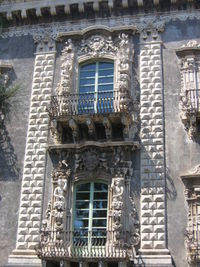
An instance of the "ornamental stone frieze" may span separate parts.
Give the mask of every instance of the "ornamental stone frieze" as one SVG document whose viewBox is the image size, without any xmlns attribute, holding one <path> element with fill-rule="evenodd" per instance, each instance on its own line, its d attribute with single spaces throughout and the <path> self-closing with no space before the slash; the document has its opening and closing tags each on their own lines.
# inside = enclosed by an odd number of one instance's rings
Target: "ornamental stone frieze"
<svg viewBox="0 0 200 267">
<path fill-rule="evenodd" d="M 180 60 L 181 84 L 180 104 L 181 114 L 181 118 L 190 138 L 193 139 L 198 137 L 199 118 L 200 114 L 199 103 L 199 92 L 200 80 L 199 76 L 200 72 L 200 43 L 195 40 L 190 40 L 187 44 L 176 50 L 176 53 Z"/>
<path fill-rule="evenodd" d="M 196 266 L 196 264 L 200 262 L 200 255 L 199 251 L 200 247 L 200 196 L 200 165 L 197 165 L 187 174 L 182 175 L 181 178 L 184 184 L 185 188 L 184 193 L 185 193 L 185 197 L 188 205 L 188 224 L 185 233 L 185 241 L 187 252 L 187 258 L 190 265 L 191 266 Z"/>
</svg>

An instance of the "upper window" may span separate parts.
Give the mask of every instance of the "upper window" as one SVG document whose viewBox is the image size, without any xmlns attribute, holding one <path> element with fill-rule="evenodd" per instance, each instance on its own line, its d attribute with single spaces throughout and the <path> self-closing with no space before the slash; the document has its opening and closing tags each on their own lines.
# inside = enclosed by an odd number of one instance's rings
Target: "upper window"
<svg viewBox="0 0 200 267">
<path fill-rule="evenodd" d="M 95 112 L 101 113 L 110 110 L 104 110 L 109 108 L 112 109 L 113 102 L 114 74 L 114 63 L 110 61 L 98 61 L 91 63 L 85 64 L 80 66 L 79 79 L 79 111 L 86 112 L 90 111 Z"/>
<path fill-rule="evenodd" d="M 108 185 L 106 184 L 95 182 L 88 182 L 90 183 L 79 184 L 75 186 L 74 212 L 73 235 L 74 244 L 81 244 L 84 246 L 104 245 L 106 240 L 107 220 L 107 213 L 108 191 Z"/>
</svg>

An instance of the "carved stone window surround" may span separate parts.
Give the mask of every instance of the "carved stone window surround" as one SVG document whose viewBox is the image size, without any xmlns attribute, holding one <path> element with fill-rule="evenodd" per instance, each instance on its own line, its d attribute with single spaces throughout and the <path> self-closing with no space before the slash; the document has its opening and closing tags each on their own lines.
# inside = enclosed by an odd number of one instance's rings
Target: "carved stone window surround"
<svg viewBox="0 0 200 267">
<path fill-rule="evenodd" d="M 184 189 L 185 196 L 188 206 L 188 223 L 187 228 L 185 232 L 185 239 L 187 251 L 187 258 L 190 265 L 193 266 L 198 262 L 199 264 L 200 260 L 200 206 L 200 165 L 197 165 L 187 174 L 182 175 L 181 178 L 184 184 L 185 190 Z"/>
<path fill-rule="evenodd" d="M 76 152 L 67 152 L 65 157 L 62 152 L 63 159 L 58 162 L 52 172 L 52 190 L 51 201 L 47 207 L 46 218 L 43 222 L 40 245 L 36 249 L 38 256 L 43 259 L 50 258 L 57 256 L 62 259 L 71 258 L 77 258 L 77 254 L 73 254 L 72 244 L 70 239 L 73 221 L 72 214 L 74 187 L 77 183 L 96 181 L 101 181 L 108 184 L 108 214 L 107 249 L 113 250 L 113 247 L 117 247 L 115 253 L 109 257 L 117 260 L 120 256 L 123 259 L 135 257 L 135 247 L 139 242 L 139 222 L 137 218 L 137 214 L 134 202 L 130 194 L 130 176 L 132 176 L 132 162 L 128 160 L 130 156 L 130 151 L 125 151 L 121 148 L 98 149 L 92 148 L 86 148 Z M 58 252 L 61 247 L 64 254 Z M 65 158 L 69 159 L 70 164 L 68 164 Z M 84 254 L 78 258 L 85 258 Z M 107 258 L 108 254 L 104 256 L 100 256 Z M 91 254 L 89 258 L 95 256 Z M 116 252 L 121 253 L 119 256 Z"/>
<path fill-rule="evenodd" d="M 51 127 L 54 138 L 54 142 L 59 143 L 61 142 L 62 131 L 59 133 L 58 124 L 53 121 L 61 121 L 73 117 L 73 125 L 69 122 L 69 126 L 72 130 L 73 139 L 76 143 L 78 134 L 77 130 L 80 123 L 85 123 L 88 127 L 95 123 L 106 121 L 102 115 L 105 111 L 105 117 L 109 117 L 108 123 L 103 126 L 108 127 L 109 123 L 116 119 L 120 121 L 124 128 L 123 133 L 123 137 L 128 141 L 130 133 L 129 129 L 133 121 L 135 122 L 132 131 L 133 135 L 137 134 L 138 114 L 138 109 L 137 94 L 132 87 L 132 72 L 133 46 L 131 36 L 127 34 L 121 33 L 117 36 L 119 37 L 101 34 L 90 35 L 90 37 L 84 37 L 80 41 L 68 39 L 62 52 L 61 61 L 61 78 L 56 90 L 57 96 L 53 96 L 49 111 L 50 117 L 53 123 Z M 109 100 L 108 95 L 107 98 L 102 94 L 99 99 L 103 105 L 99 106 L 102 110 L 94 111 L 96 112 L 91 114 L 94 115 L 91 122 L 90 114 L 79 114 L 78 105 L 77 103 L 81 103 L 81 105 L 90 105 L 94 99 L 89 100 L 81 94 L 81 98 L 79 98 L 79 66 L 86 62 L 95 62 L 100 60 L 112 60 L 114 63 L 114 89 L 113 100 Z M 111 139 L 111 134 L 108 128 L 106 128 L 106 138 Z M 133 102 L 131 95 L 135 94 L 135 99 Z M 112 112 L 108 112 L 109 108 L 113 110 Z M 101 116 L 95 116 L 99 112 Z M 118 114 L 117 119 L 114 114 Z M 91 124 L 86 123 L 90 120 Z M 89 130 L 91 134 L 91 126 Z"/>
<path fill-rule="evenodd" d="M 176 50 L 176 53 L 179 58 L 180 62 L 181 82 L 180 106 L 181 112 L 181 118 L 183 123 L 185 127 L 188 132 L 190 138 L 193 139 L 199 137 L 197 128 L 199 123 L 200 111 L 199 103 L 200 103 L 200 74 L 200 43 L 195 40 L 190 40 L 187 44 Z"/>
</svg>

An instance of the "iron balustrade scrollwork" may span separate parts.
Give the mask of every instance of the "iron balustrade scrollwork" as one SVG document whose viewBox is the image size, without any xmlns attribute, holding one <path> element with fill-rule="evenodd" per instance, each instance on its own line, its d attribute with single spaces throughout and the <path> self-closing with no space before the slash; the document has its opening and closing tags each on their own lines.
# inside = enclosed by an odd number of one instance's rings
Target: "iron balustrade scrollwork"
<svg viewBox="0 0 200 267">
<path fill-rule="evenodd" d="M 129 112 L 132 104 L 131 98 L 128 92 L 123 93 L 118 91 L 102 91 L 98 92 L 79 94 L 71 94 L 67 93 L 60 95 L 52 96 L 50 105 L 48 109 L 47 109 L 49 114 L 51 118 L 57 117 L 61 117 L 77 115 L 92 114 L 99 114 Z"/>
<path fill-rule="evenodd" d="M 129 232 L 122 232 L 123 241 L 115 243 L 115 231 L 98 230 L 92 231 L 83 230 L 67 231 L 50 231 L 46 230 L 41 232 L 41 240 L 39 244 L 35 249 L 37 254 L 39 258 L 54 258 L 52 257 L 61 258 L 95 258 L 118 259 L 127 259 L 130 255 L 131 246 L 124 241 L 130 236 Z"/>
</svg>

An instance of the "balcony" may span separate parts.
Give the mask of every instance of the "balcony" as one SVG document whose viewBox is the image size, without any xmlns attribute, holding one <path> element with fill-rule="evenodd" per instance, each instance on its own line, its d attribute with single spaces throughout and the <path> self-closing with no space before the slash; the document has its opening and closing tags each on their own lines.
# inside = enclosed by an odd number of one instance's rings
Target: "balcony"
<svg viewBox="0 0 200 267">
<path fill-rule="evenodd" d="M 130 232 L 123 233 L 123 242 L 113 242 L 116 233 L 113 231 L 103 231 L 105 232 L 98 231 L 98 233 L 90 232 L 82 233 L 80 229 L 79 231 L 70 231 L 66 232 L 60 231 L 41 231 L 41 241 L 39 245 L 36 249 L 36 252 L 39 258 L 44 259 L 49 259 L 53 258 L 66 260 L 95 259 L 105 259 L 116 260 L 116 261 L 128 259 L 132 254 L 132 248 L 125 243 L 125 240 L 130 236 Z"/>
<path fill-rule="evenodd" d="M 94 115 L 98 114 L 101 115 L 113 113 L 121 113 L 129 111 L 128 106 L 130 103 L 130 96 L 124 95 L 118 91 L 112 92 L 100 92 L 96 93 L 76 94 L 67 94 L 52 96 L 50 107 L 48 110 L 50 117 L 54 119 L 57 118 L 65 118 L 69 116 L 90 115 Z M 127 102 L 129 96 L 129 100 L 127 104 Z"/>
<path fill-rule="evenodd" d="M 67 93 L 60 95 L 52 96 L 50 106 L 48 107 L 48 111 L 51 122 L 51 129 L 54 136 L 57 135 L 54 139 L 56 144 L 73 143 L 80 141 L 103 140 L 101 141 L 110 140 L 129 140 L 129 129 L 131 125 L 135 127 L 138 123 L 136 113 L 137 113 L 138 103 L 133 101 L 128 92 L 123 93 L 118 91 L 100 91 L 100 92 L 80 94 L 71 94 Z"/>
<path fill-rule="evenodd" d="M 192 139 L 197 137 L 199 128 L 200 116 L 200 90 L 194 89 L 188 89 L 190 90 L 186 90 L 186 92 L 181 94 L 181 118 L 184 124 L 186 129 L 188 130 L 189 136 Z"/>
<path fill-rule="evenodd" d="M 197 113 L 196 114 L 198 117 L 200 114 L 200 90 L 192 89 L 186 91 L 186 97 L 189 111 L 193 113 Z"/>
</svg>

